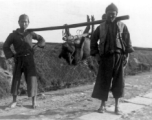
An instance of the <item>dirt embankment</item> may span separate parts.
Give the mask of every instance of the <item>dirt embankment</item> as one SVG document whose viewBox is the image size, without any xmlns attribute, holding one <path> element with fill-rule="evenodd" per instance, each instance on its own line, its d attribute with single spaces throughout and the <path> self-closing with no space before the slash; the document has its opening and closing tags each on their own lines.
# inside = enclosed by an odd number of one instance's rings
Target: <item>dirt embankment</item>
<svg viewBox="0 0 152 120">
<path fill-rule="evenodd" d="M 37 48 L 33 51 L 35 51 L 35 60 L 37 69 L 38 77 L 38 84 L 39 92 L 46 91 L 56 90 L 64 88 L 68 88 L 71 87 L 90 83 L 94 82 L 96 75 L 98 67 L 96 60 L 93 58 L 88 59 L 88 64 L 85 64 L 81 63 L 76 66 L 69 66 L 66 62 L 65 60 L 57 58 L 61 50 L 61 44 L 57 43 L 48 43 L 44 49 Z M 135 52 L 130 55 L 130 58 L 129 63 L 126 69 L 125 74 L 135 74 L 140 71 L 141 72 L 145 70 L 149 70 L 149 69 L 152 64 L 152 49 L 150 48 L 143 48 L 135 47 Z M 5 85 L 0 84 L 0 98 L 8 94 L 10 89 L 7 85 L 3 86 Z M 0 82 L 4 81 L 8 81 L 5 79 L 9 79 L 6 77 L 0 77 Z M 7 66 L 6 70 L 10 69 Z M 21 89 L 26 89 L 26 87 L 24 88 L 22 87 Z M 1 92 L 1 91 L 5 90 L 5 92 Z M 1 63 L 0 63 L 1 66 L 3 64 Z M 5 72 L 0 72 L 0 73 L 4 73 Z M 6 60 L 4 60 L 5 64 Z M 4 56 L 3 59 L 5 59 Z M 10 82 L 7 83 L 10 84 Z"/>
</svg>

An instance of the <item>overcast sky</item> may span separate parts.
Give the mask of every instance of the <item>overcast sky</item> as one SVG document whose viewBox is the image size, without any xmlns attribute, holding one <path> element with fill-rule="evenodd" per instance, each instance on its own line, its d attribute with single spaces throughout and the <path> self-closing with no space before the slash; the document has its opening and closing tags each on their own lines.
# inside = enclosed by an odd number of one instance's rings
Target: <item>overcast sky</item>
<svg viewBox="0 0 152 120">
<path fill-rule="evenodd" d="M 0 0 L 0 39 L 1 37 L 0 42 L 4 42 L 7 37 L 11 32 L 19 27 L 18 24 L 18 19 L 19 15 L 23 14 L 27 14 L 28 15 L 30 19 L 30 23 L 29 28 L 36 28 L 56 26 L 64 25 L 65 23 L 70 24 L 80 23 L 86 21 L 86 15 L 94 15 L 94 16 L 96 20 L 100 20 L 103 13 L 105 13 L 105 9 L 109 4 L 114 3 L 118 8 L 118 16 L 125 15 L 129 15 L 131 19 L 123 21 L 128 27 L 129 30 L 131 35 L 131 38 L 133 46 L 145 47 L 149 47 L 152 48 L 152 1 L 150 0 Z M 57 30 L 53 31 L 35 32 L 43 36 L 47 42 L 63 42 L 62 39 L 62 30 Z M 85 30 L 84 29 L 83 27 L 75 28 L 70 30 L 73 35 L 76 35 L 76 30 L 79 29 Z"/>
</svg>

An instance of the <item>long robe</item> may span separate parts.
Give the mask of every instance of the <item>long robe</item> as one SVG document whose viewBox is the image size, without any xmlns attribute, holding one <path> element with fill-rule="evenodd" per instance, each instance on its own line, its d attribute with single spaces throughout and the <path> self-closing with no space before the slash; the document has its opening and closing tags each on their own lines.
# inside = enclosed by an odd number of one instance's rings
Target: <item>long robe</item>
<svg viewBox="0 0 152 120">
<path fill-rule="evenodd" d="M 118 27 L 116 22 L 112 23 L 108 23 L 107 21 L 106 25 L 108 26 L 107 28 L 107 32 L 105 40 L 104 49 L 104 54 L 101 55 L 100 58 L 101 56 L 100 64 L 97 77 L 96 80 L 96 82 L 93 90 L 92 97 L 95 98 L 106 101 L 108 100 L 108 97 L 109 91 L 112 91 L 114 98 L 119 98 L 124 96 L 124 66 L 126 61 L 125 60 L 126 54 L 127 54 L 134 51 L 131 44 L 130 37 L 127 27 L 125 26 L 123 31 L 125 34 L 126 35 L 122 38 L 127 42 L 125 50 L 125 54 L 122 48 L 121 44 L 117 44 L 117 43 L 121 43 L 115 40 L 119 40 L 121 39 L 116 39 L 117 35 L 117 34 L 119 31 L 119 27 Z M 98 42 L 98 38 L 99 40 L 101 36 L 100 35 L 101 30 L 99 26 L 94 33 L 94 34 L 91 40 L 91 55 L 94 56 L 99 53 Z"/>
</svg>

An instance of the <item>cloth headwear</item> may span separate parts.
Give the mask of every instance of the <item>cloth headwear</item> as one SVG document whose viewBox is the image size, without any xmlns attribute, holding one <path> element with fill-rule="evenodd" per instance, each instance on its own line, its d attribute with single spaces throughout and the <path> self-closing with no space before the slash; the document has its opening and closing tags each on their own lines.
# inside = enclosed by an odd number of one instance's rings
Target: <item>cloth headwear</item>
<svg viewBox="0 0 152 120">
<path fill-rule="evenodd" d="M 118 9 L 116 5 L 112 3 L 108 6 L 107 7 L 105 12 L 107 13 L 107 11 L 111 11 L 109 10 L 116 11 L 118 14 Z"/>
<path fill-rule="evenodd" d="M 29 22 L 29 18 L 28 15 L 24 14 L 23 14 L 19 16 L 19 20 L 17 21 L 20 21 L 22 19 L 27 18 Z"/>
</svg>

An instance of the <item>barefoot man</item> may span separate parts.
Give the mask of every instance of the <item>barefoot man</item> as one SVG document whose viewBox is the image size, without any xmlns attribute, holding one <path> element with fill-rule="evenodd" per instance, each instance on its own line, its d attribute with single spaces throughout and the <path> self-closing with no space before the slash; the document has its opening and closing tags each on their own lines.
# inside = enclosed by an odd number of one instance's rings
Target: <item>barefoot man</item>
<svg viewBox="0 0 152 120">
<path fill-rule="evenodd" d="M 22 73 L 24 73 L 26 82 L 27 84 L 27 89 L 28 97 L 32 97 L 32 108 L 35 108 L 36 106 L 37 85 L 36 69 L 33 56 L 34 54 L 34 52 L 32 48 L 33 47 L 32 43 L 32 39 L 36 40 L 38 41 L 37 46 L 40 47 L 44 47 L 45 43 L 45 41 L 42 36 L 36 34 L 36 33 L 26 30 L 29 24 L 29 17 L 25 14 L 24 14 L 19 17 L 18 23 L 19 25 L 21 27 L 9 34 L 9 35 L 4 43 L 3 48 L 6 58 L 10 63 L 15 62 L 15 67 L 13 73 L 13 79 L 12 83 L 11 92 L 13 96 L 13 101 L 10 105 L 11 108 L 15 107 L 17 103 L 17 99 L 18 91 L 20 84 L 21 77 Z M 15 55 L 11 49 L 11 45 L 14 45 Z"/>
<path fill-rule="evenodd" d="M 115 99 L 115 108 L 114 112 L 117 114 L 121 114 L 121 112 L 119 108 L 119 98 L 124 96 L 124 69 L 128 61 L 129 55 L 129 53 L 133 52 L 134 50 L 131 44 L 130 35 L 126 25 L 125 24 L 121 22 L 116 20 L 116 17 L 118 13 L 118 9 L 117 8 L 114 4 L 110 4 L 106 9 L 105 11 L 106 15 L 106 21 L 100 24 L 100 25 L 95 31 L 92 38 L 91 43 L 91 55 L 96 57 L 98 60 L 100 57 L 100 64 L 96 81 L 92 95 L 92 97 L 101 100 L 101 104 L 98 110 L 98 112 L 103 113 L 106 109 L 106 105 L 105 103 L 108 99 L 108 95 L 109 91 L 111 91 Z M 98 47 L 98 41 L 100 38 L 99 45 Z"/>
</svg>

